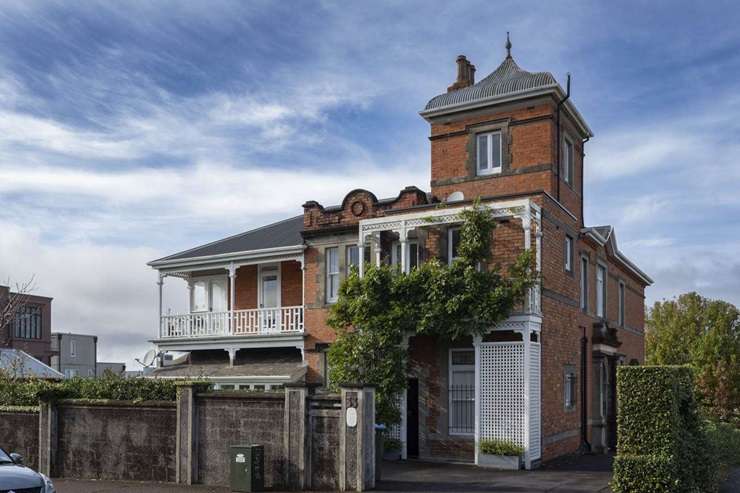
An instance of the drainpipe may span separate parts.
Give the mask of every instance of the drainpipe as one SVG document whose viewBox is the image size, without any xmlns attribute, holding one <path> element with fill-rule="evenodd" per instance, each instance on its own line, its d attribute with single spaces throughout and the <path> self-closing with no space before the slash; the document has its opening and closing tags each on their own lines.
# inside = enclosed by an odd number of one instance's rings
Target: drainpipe
<svg viewBox="0 0 740 493">
<path fill-rule="evenodd" d="M 561 129 L 560 118 L 562 105 L 569 99 L 570 95 L 571 76 L 569 72 L 567 75 L 566 96 L 558 102 L 556 114 L 556 126 L 557 140 L 556 147 L 557 151 L 556 160 L 557 164 L 556 173 L 557 178 L 556 195 L 557 200 L 560 201 L 560 181 L 561 159 L 562 150 L 561 147 Z"/>
<path fill-rule="evenodd" d="M 586 328 L 582 326 L 583 334 L 581 340 L 581 366 L 580 371 L 581 375 L 580 382 L 580 400 L 581 404 L 580 409 L 580 443 L 578 451 L 581 454 L 586 454 L 591 452 L 591 446 L 587 439 L 587 372 L 587 366 L 588 360 L 587 356 L 588 340 L 586 336 Z"/>
<path fill-rule="evenodd" d="M 586 137 L 586 138 L 582 140 L 581 160 L 581 164 L 582 174 L 580 182 L 580 194 L 581 198 L 580 203 L 580 212 L 581 226 L 585 226 L 585 220 L 583 216 L 584 212 L 584 193 L 585 171 L 585 144 L 590 141 L 590 137 Z"/>
</svg>

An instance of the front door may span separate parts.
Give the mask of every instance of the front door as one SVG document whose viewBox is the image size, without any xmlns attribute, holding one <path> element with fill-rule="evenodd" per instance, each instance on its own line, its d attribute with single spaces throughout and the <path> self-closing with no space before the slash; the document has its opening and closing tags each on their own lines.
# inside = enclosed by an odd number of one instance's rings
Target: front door
<svg viewBox="0 0 740 493">
<path fill-rule="evenodd" d="M 408 380 L 407 395 L 407 455 L 410 457 L 418 457 L 419 453 L 419 408 L 418 379 L 413 378 Z"/>
<path fill-rule="evenodd" d="M 279 330 L 279 322 L 280 288 L 279 272 L 277 266 L 265 266 L 260 269 L 260 329 L 263 331 L 273 332 Z"/>
</svg>

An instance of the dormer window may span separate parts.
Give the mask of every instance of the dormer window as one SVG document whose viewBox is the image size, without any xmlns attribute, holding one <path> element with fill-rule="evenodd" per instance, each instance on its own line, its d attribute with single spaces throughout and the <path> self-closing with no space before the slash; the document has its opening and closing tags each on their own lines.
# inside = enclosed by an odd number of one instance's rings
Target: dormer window
<svg viewBox="0 0 740 493">
<path fill-rule="evenodd" d="M 477 135 L 477 175 L 486 175 L 500 173 L 502 169 L 502 145 L 501 132 L 495 132 L 483 133 Z"/>
<path fill-rule="evenodd" d="M 562 154 L 563 162 L 562 166 L 563 168 L 563 179 L 567 184 L 571 185 L 573 184 L 574 166 L 574 149 L 573 144 L 566 136 L 563 141 L 563 150 Z"/>
</svg>

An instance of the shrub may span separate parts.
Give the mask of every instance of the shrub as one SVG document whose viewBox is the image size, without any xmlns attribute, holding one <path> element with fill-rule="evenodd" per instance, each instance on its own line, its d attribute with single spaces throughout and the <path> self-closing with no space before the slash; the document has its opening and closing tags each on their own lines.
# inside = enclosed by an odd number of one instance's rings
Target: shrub
<svg viewBox="0 0 740 493">
<path fill-rule="evenodd" d="M 719 464 L 726 467 L 740 465 L 740 429 L 730 424 L 711 420 L 706 422 L 705 427 L 709 441 L 714 451 L 715 457 Z"/>
<path fill-rule="evenodd" d="M 614 462 L 614 478 L 611 486 L 615 493 L 668 492 L 675 493 L 716 491 L 716 467 L 711 446 L 702 427 L 694 396 L 692 371 L 689 367 L 666 366 L 645 366 L 639 367 L 623 366 L 618 369 L 617 390 L 619 407 L 617 416 L 618 436 L 618 454 Z"/>
<path fill-rule="evenodd" d="M 389 452 L 395 452 L 401 450 L 401 443 L 399 439 L 393 438 L 384 438 L 383 445 L 384 451 Z"/>
<path fill-rule="evenodd" d="M 27 379 L 19 379 L 0 373 L 0 393 L 3 397 L 1 404 L 9 406 L 37 406 L 40 398 L 55 399 L 100 399 L 142 401 L 151 401 L 155 400 L 172 401 L 176 400 L 176 381 L 172 380 L 138 378 L 134 379 L 125 378 L 111 374 L 100 378 L 73 378 L 60 381 L 51 381 L 31 378 Z"/>
<path fill-rule="evenodd" d="M 521 456 L 524 452 L 524 448 L 509 440 L 487 439 L 482 439 L 479 444 L 479 451 L 484 454 L 492 455 L 513 456 Z"/>
</svg>

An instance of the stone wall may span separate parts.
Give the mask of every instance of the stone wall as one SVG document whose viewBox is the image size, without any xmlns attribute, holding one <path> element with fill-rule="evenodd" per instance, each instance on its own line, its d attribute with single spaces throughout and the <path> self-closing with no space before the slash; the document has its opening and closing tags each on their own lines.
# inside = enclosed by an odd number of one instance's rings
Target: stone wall
<svg viewBox="0 0 740 493">
<path fill-rule="evenodd" d="M 195 402 L 198 423 L 196 432 L 198 444 L 198 467 L 197 482 L 210 485 L 229 485 L 229 450 L 231 446 L 240 445 L 260 444 L 264 446 L 265 460 L 265 486 L 269 488 L 280 485 L 284 467 L 282 455 L 285 396 L 281 393 L 214 392 L 205 394 L 197 394 Z"/>
<path fill-rule="evenodd" d="M 173 481 L 175 476 L 175 426 L 176 408 L 173 402 L 162 402 L 140 403 L 112 401 L 91 404 L 72 401 L 61 401 L 57 407 L 57 449 L 52 471 L 53 476 L 87 479 L 153 481 Z"/>
<path fill-rule="evenodd" d="M 374 389 L 362 386 L 342 387 L 342 394 L 311 394 L 307 387 L 287 387 L 284 392 L 206 391 L 204 384 L 179 383 L 177 402 L 148 402 L 76 400 L 42 401 L 38 409 L 0 409 L 0 444 L 25 456 L 28 465 L 49 476 L 82 479 L 172 482 L 184 484 L 228 485 L 230 476 L 230 447 L 256 444 L 264 446 L 265 486 L 272 489 L 307 489 L 363 491 L 375 487 Z"/>
<path fill-rule="evenodd" d="M 13 452 L 21 454 L 24 458 L 25 464 L 32 468 L 36 469 L 38 465 L 39 412 L 28 409 L 19 408 L 17 409 L 6 408 L 0 412 L 0 445 L 5 451 L 9 453 Z"/>
</svg>

